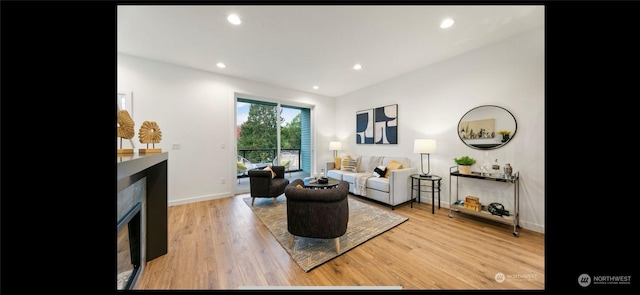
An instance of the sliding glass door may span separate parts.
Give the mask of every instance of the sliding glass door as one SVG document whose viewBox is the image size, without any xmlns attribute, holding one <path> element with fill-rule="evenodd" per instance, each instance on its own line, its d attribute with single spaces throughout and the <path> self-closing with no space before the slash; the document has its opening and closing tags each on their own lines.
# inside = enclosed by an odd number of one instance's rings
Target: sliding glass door
<svg viewBox="0 0 640 295">
<path fill-rule="evenodd" d="M 238 98 L 237 110 L 239 119 L 242 120 L 240 125 L 236 128 L 238 155 L 248 160 L 253 164 L 265 167 L 275 159 L 277 149 L 278 129 L 277 104 L 243 99 Z"/>
<path fill-rule="evenodd" d="M 298 178 L 310 174 L 311 166 L 311 112 L 309 108 L 295 106 L 238 97 L 236 106 L 237 116 L 236 132 L 238 160 L 238 191 L 245 191 L 248 187 L 247 171 L 251 169 L 261 169 L 270 165 L 280 165 L 285 166 L 285 178 Z"/>
</svg>

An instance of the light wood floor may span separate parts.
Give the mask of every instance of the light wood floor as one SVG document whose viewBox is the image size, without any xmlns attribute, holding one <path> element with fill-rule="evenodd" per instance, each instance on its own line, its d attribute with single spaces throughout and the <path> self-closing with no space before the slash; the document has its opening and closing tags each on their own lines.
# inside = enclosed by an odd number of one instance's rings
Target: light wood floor
<svg viewBox="0 0 640 295">
<path fill-rule="evenodd" d="M 399 286 L 404 289 L 441 290 L 464 289 L 514 289 L 543 290 L 545 286 L 545 259 L 544 234 L 521 229 L 518 237 L 512 236 L 513 226 L 455 213 L 453 218 L 448 217 L 449 210 L 443 207 L 431 215 L 431 204 L 415 202 L 412 209 L 408 203 L 397 207 L 393 212 L 408 217 L 409 220 L 330 261 L 306 273 L 301 269 L 242 200 L 245 195 L 168 207 L 168 253 L 147 263 L 136 289 L 155 290 L 192 290 L 235 289 L 253 287 L 268 289 L 289 289 L 293 286 L 325 286 L 346 286 L 367 288 L 371 286 Z M 390 208 L 359 197 L 349 196 L 390 211 Z"/>
</svg>

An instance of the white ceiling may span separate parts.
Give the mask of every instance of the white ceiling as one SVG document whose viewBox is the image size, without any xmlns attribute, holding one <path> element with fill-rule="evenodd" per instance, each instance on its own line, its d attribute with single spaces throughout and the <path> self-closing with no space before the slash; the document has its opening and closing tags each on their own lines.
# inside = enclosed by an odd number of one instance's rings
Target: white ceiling
<svg viewBox="0 0 640 295">
<path fill-rule="evenodd" d="M 332 97 L 340 96 L 521 33 L 544 26 L 544 6 L 507 5 L 395 6 L 267 6 L 219 6 L 178 6 L 124 5 L 117 8 L 117 48 L 118 52 L 264 83 Z M 243 22 L 238 26 L 231 25 L 226 19 L 229 13 L 238 14 Z M 452 27 L 443 30 L 439 26 L 440 22 L 448 16 L 456 21 Z M 221 69 L 216 67 L 217 62 L 223 62 L 228 67 Z M 351 67 L 360 62 L 362 69 L 357 71 Z M 313 90 L 315 84 L 320 88 Z"/>
</svg>

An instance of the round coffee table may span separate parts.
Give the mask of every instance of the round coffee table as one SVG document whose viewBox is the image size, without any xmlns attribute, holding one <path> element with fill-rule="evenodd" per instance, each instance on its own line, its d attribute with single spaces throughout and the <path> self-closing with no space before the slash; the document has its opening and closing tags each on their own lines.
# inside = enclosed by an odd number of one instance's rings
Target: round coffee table
<svg viewBox="0 0 640 295">
<path fill-rule="evenodd" d="M 308 178 L 303 180 L 305 189 L 306 188 L 313 189 L 326 189 L 335 188 L 340 182 L 340 180 L 331 178 L 328 178 L 328 183 L 317 183 L 315 179 L 311 178 Z"/>
</svg>

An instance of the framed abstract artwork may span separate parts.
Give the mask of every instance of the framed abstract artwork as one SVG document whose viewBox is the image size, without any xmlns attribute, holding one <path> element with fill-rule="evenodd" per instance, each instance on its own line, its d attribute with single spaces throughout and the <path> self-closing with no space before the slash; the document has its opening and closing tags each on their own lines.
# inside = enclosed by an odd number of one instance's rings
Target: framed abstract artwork
<svg viewBox="0 0 640 295">
<path fill-rule="evenodd" d="M 389 106 L 379 107 L 374 109 L 374 144 L 398 144 L 398 104 L 388 105 Z"/>
<path fill-rule="evenodd" d="M 373 119 L 374 109 L 369 109 L 356 112 L 356 144 L 374 144 L 374 117 Z"/>
</svg>

